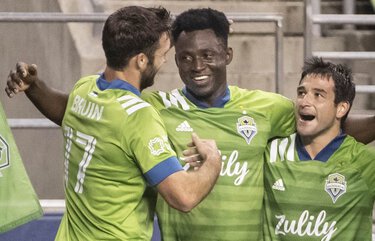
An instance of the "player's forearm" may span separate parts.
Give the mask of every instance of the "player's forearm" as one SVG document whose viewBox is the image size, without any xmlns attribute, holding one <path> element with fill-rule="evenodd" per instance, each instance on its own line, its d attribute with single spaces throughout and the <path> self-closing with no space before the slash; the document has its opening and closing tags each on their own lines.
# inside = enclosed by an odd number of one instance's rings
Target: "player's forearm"
<svg viewBox="0 0 375 241">
<path fill-rule="evenodd" d="M 25 92 L 27 96 L 30 100 L 37 108 L 42 114 L 55 123 L 60 126 L 62 122 L 64 115 L 69 95 L 48 87 L 43 81 L 39 80 L 33 83 Z"/>
<path fill-rule="evenodd" d="M 192 180 L 191 184 L 187 185 L 188 186 L 187 190 L 191 195 L 192 199 L 190 201 L 190 206 L 191 204 L 190 210 L 192 209 L 196 206 L 210 193 L 214 186 L 219 176 L 220 170 L 221 169 L 215 170 L 216 167 L 208 165 L 204 165 L 197 171 L 192 171 L 187 174 L 191 175 L 191 180 Z"/>
<path fill-rule="evenodd" d="M 217 178 L 212 175 L 204 176 L 203 171 L 196 172 L 196 171 L 188 173 L 181 170 L 178 180 L 178 182 L 174 182 L 174 190 L 166 194 L 167 193 L 162 194 L 163 197 L 170 206 L 180 211 L 185 212 L 189 212 L 201 202 L 209 193 L 212 189 L 215 183 Z"/>
<path fill-rule="evenodd" d="M 345 122 L 345 132 L 350 135 L 354 137 L 357 141 L 367 144 L 375 140 L 375 115 L 350 115 L 346 121 Z"/>
<path fill-rule="evenodd" d="M 185 212 L 189 212 L 196 206 L 209 194 L 213 187 L 219 175 L 220 169 L 220 165 L 217 165 L 217 160 L 216 163 L 204 163 L 198 170 L 186 172 L 184 171 L 177 172 L 171 175 L 161 182 L 157 187 L 159 192 L 170 206 L 180 211 Z"/>
</svg>

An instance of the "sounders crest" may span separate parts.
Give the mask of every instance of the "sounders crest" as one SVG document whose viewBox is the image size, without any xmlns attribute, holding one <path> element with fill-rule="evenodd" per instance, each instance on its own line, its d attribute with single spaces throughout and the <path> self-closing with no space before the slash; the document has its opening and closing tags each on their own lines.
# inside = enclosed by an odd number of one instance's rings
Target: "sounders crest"
<svg viewBox="0 0 375 241">
<path fill-rule="evenodd" d="M 0 135 L 0 171 L 5 168 L 9 167 L 10 163 L 10 153 L 9 146 L 6 140 Z M 1 178 L 1 174 L 0 172 L 0 176 Z"/>
<path fill-rule="evenodd" d="M 237 126 L 237 130 L 240 135 L 244 138 L 248 145 L 249 144 L 253 138 L 257 133 L 257 128 L 254 119 L 248 116 L 243 116 L 239 118 L 238 119 Z"/>
<path fill-rule="evenodd" d="M 339 197 L 343 195 L 346 191 L 347 186 L 347 182 L 345 180 L 345 176 L 342 175 L 338 173 L 334 173 L 329 175 L 326 181 L 325 187 L 325 191 L 329 194 L 332 199 L 333 203 L 335 203 Z"/>
</svg>

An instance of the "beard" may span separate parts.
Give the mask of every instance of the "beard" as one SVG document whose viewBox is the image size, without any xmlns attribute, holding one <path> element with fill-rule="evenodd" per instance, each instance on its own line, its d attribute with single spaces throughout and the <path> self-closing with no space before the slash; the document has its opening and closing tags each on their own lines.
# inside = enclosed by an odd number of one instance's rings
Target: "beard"
<svg viewBox="0 0 375 241">
<path fill-rule="evenodd" d="M 154 79 L 157 72 L 157 71 L 153 63 L 148 63 L 148 65 L 146 69 L 142 74 L 140 84 L 140 91 L 141 91 L 146 88 L 152 86 L 154 83 Z"/>
</svg>

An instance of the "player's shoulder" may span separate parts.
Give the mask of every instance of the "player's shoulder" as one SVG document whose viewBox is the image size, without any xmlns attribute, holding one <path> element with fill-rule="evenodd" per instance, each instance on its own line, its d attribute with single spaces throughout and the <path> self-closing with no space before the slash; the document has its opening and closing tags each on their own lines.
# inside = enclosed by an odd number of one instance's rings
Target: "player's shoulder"
<svg viewBox="0 0 375 241">
<path fill-rule="evenodd" d="M 363 144 L 363 143 L 356 141 L 354 137 L 347 135 L 344 141 L 339 149 L 339 151 L 341 150 L 351 155 L 357 159 L 361 159 L 362 157 L 366 157 L 375 161 L 375 149 L 372 147 L 368 145 Z"/>
<path fill-rule="evenodd" d="M 294 133 L 286 137 L 279 137 L 271 139 L 268 143 L 267 146 L 265 154 L 267 155 L 266 161 L 270 163 L 274 163 L 277 161 L 281 161 L 286 160 L 293 161 L 298 160 L 298 154 L 297 156 L 295 152 L 296 146 L 296 137 L 297 135 L 298 134 Z"/>
<path fill-rule="evenodd" d="M 252 90 L 241 88 L 237 86 L 229 86 L 230 91 L 232 100 L 233 99 L 243 99 L 249 102 L 265 102 L 271 104 L 273 103 L 278 104 L 283 104 L 292 105 L 293 103 L 290 99 L 282 95 L 277 93 L 260 90 Z"/>
<path fill-rule="evenodd" d="M 138 117 L 146 118 L 152 115 L 155 115 L 156 110 L 153 108 L 151 104 L 141 98 L 141 97 L 129 92 L 126 92 L 126 93 L 117 97 L 116 100 L 120 107 L 124 112 L 127 116 Z"/>
<path fill-rule="evenodd" d="M 93 75 L 85 76 L 79 79 L 76 83 L 74 87 L 75 89 L 85 85 L 89 85 L 96 84 L 97 79 L 101 76 L 97 75 Z"/>
<path fill-rule="evenodd" d="M 188 100 L 185 97 L 180 89 L 175 89 L 167 92 L 165 91 L 143 91 L 141 97 L 146 101 L 152 105 L 158 110 L 159 110 L 172 107 L 179 108 L 186 110 L 190 109 L 190 105 Z"/>
</svg>

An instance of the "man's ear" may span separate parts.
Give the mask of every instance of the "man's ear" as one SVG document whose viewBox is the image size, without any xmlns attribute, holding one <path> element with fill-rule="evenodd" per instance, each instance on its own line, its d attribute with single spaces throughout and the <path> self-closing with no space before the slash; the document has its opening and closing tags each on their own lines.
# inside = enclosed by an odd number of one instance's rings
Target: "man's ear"
<svg viewBox="0 0 375 241">
<path fill-rule="evenodd" d="M 228 47 L 226 51 L 226 65 L 229 65 L 231 62 L 233 58 L 233 49 L 230 47 Z"/>
<path fill-rule="evenodd" d="M 143 71 L 147 68 L 148 60 L 149 62 L 147 55 L 143 53 L 140 53 L 134 57 L 136 57 L 136 63 L 138 68 L 142 71 Z"/>
<path fill-rule="evenodd" d="M 337 107 L 336 117 L 341 119 L 341 118 L 346 115 L 345 114 L 349 111 L 350 105 L 349 103 L 345 101 L 346 102 L 340 102 Z"/>
</svg>

